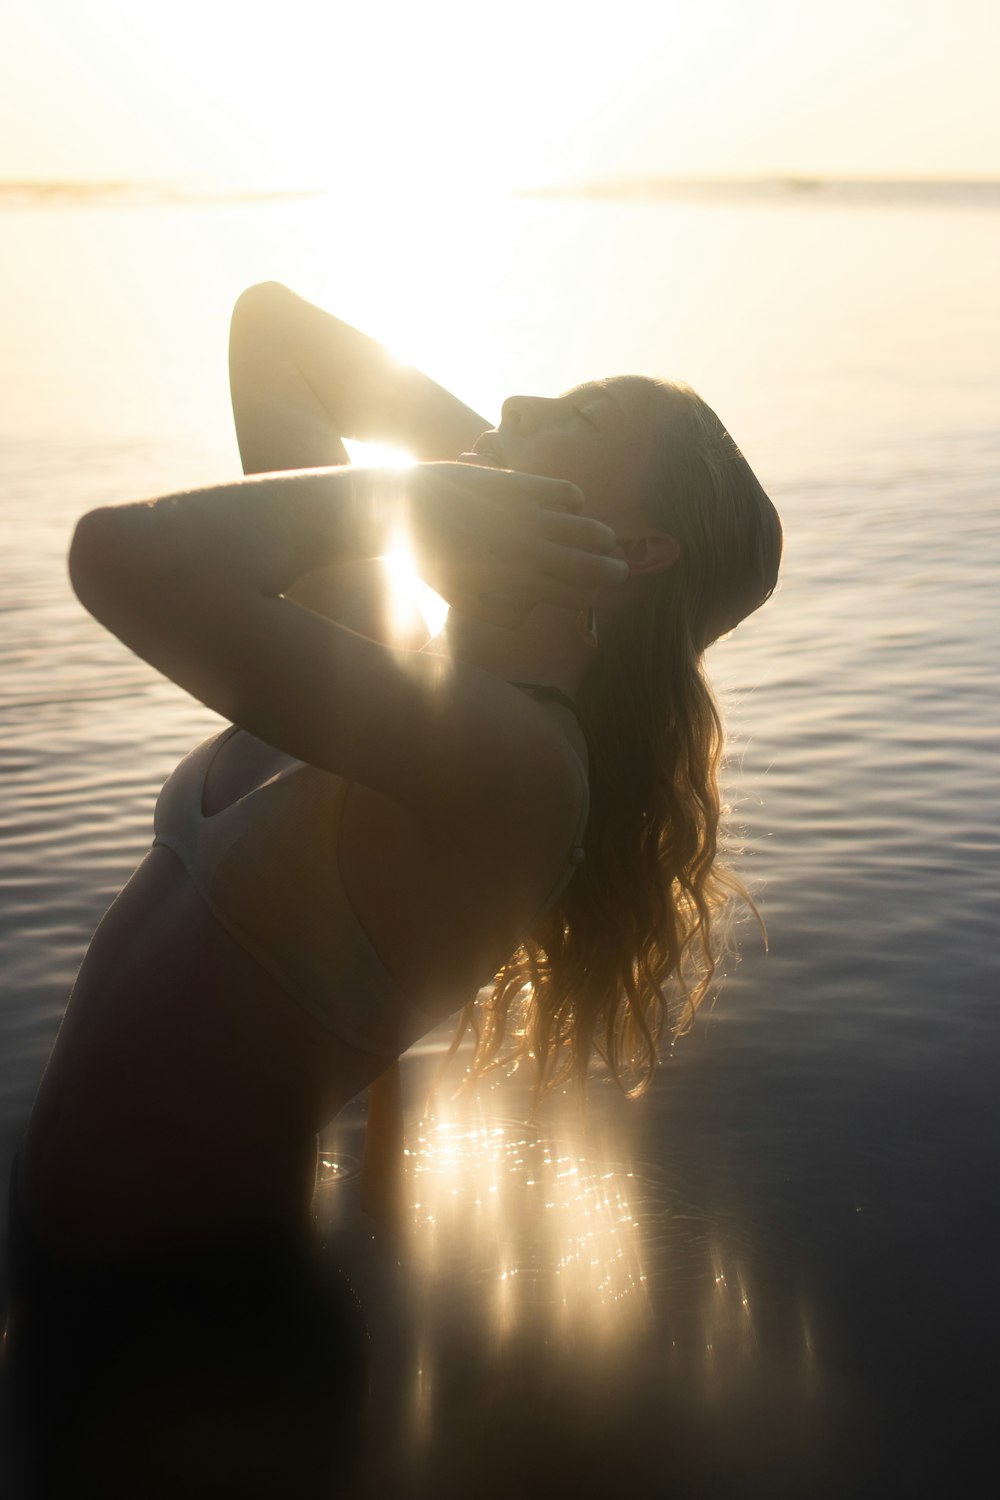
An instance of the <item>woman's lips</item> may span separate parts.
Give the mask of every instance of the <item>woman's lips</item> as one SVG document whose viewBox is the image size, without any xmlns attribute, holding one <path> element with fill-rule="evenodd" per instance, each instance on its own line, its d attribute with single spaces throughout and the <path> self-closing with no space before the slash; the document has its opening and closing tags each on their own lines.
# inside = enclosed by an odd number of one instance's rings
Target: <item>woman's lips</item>
<svg viewBox="0 0 1000 1500">
<path fill-rule="evenodd" d="M 505 459 L 495 433 L 491 432 L 480 437 L 473 446 L 472 453 L 462 456 L 478 462 L 500 467 L 506 467 Z"/>
</svg>

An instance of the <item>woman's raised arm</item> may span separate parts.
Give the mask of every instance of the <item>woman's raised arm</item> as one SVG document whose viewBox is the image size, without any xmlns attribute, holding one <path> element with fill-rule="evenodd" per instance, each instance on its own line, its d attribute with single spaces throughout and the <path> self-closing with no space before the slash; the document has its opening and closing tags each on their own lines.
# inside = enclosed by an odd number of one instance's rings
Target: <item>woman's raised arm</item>
<svg viewBox="0 0 1000 1500">
<path fill-rule="evenodd" d="M 470 765 L 497 769 L 516 753 L 517 726 L 490 713 L 487 675 L 425 654 L 396 651 L 361 638 L 285 598 L 292 582 L 311 568 L 380 555 L 402 530 L 409 536 L 421 575 L 449 601 L 500 623 L 516 623 L 539 601 L 578 612 L 601 587 L 627 577 L 628 565 L 610 556 L 617 542 L 611 529 L 578 513 L 584 501 L 578 488 L 563 481 L 464 464 L 428 464 L 401 471 L 341 469 L 271 476 L 141 504 L 97 509 L 79 522 L 70 553 L 71 581 L 85 606 L 132 650 L 201 701 L 263 740 L 311 764 L 366 782 L 413 808 L 445 810 Z"/>
<path fill-rule="evenodd" d="M 491 424 L 423 374 L 396 361 L 382 345 L 273 281 L 252 286 L 238 299 L 232 318 L 230 341 L 230 379 L 235 425 L 246 474 L 343 464 L 348 460 L 340 436 L 399 446 L 425 461 L 455 459 Z"/>
</svg>

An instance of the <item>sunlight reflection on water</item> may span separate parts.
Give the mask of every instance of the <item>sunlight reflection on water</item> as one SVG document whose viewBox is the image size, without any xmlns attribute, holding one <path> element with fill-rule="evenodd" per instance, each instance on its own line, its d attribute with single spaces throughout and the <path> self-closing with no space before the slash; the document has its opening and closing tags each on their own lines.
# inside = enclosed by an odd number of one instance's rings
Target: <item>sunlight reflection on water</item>
<svg viewBox="0 0 1000 1500">
<path fill-rule="evenodd" d="M 563 1100 L 537 1125 L 497 1112 L 519 1107 L 519 1092 L 509 1080 L 478 1096 L 468 1112 L 446 1110 L 412 1124 L 406 1138 L 404 1227 L 397 1235 L 380 1228 L 351 1206 L 359 1162 L 350 1153 L 324 1152 L 317 1203 L 321 1222 L 336 1218 L 356 1249 L 349 1273 L 361 1296 L 373 1342 L 369 1417 L 377 1440 L 368 1460 L 375 1494 L 458 1495 L 464 1483 L 482 1484 L 481 1456 L 503 1424 L 506 1468 L 550 1452 L 574 1466 L 579 1494 L 599 1493 L 605 1487 L 601 1433 L 614 1424 L 621 1443 L 634 1442 L 642 1478 L 666 1434 L 681 1471 L 709 1413 L 720 1428 L 719 1465 L 735 1474 L 779 1423 L 794 1423 L 798 1441 L 809 1443 L 830 1388 L 817 1360 L 808 1295 L 792 1267 L 778 1279 L 764 1270 L 757 1226 L 692 1204 L 653 1163 L 630 1161 L 601 1095 L 595 1095 L 585 1135 Z M 503 1493 L 498 1470 L 482 1493 Z M 334 1234 L 332 1254 L 339 1255 L 346 1241 Z M 455 1431 L 465 1434 L 456 1456 Z"/>
<path fill-rule="evenodd" d="M 459 1265 L 474 1269 L 482 1283 L 493 1282 L 493 1318 L 498 1332 L 512 1331 L 528 1315 L 539 1332 L 540 1319 L 555 1333 L 570 1325 L 588 1337 L 613 1338 L 646 1325 L 648 1310 L 640 1241 L 628 1194 L 630 1173 L 605 1161 L 588 1158 L 570 1141 L 534 1134 L 523 1124 L 482 1119 L 443 1119 L 422 1127 L 407 1151 L 413 1217 L 409 1240 L 417 1275 L 428 1285 L 453 1278 Z"/>
</svg>

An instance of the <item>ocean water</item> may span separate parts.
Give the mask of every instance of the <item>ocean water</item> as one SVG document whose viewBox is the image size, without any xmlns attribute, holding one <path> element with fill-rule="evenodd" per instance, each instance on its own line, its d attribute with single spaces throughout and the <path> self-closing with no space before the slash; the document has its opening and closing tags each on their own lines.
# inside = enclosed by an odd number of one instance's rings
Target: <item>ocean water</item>
<svg viewBox="0 0 1000 1500">
<path fill-rule="evenodd" d="M 639 1103 L 595 1082 L 592 1137 L 580 1146 L 559 1114 L 528 1128 L 520 1079 L 492 1088 L 473 1117 L 420 1123 L 421 1101 L 448 1032 L 434 1034 L 404 1062 L 413 1220 L 405 1247 L 375 1235 L 351 1195 L 365 1112 L 361 1100 L 323 1138 L 330 1167 L 316 1199 L 360 1285 L 382 1309 L 387 1459 L 368 1473 L 371 1494 L 491 1494 L 531 1473 L 587 1493 L 626 1482 L 634 1494 L 919 1494 L 948 1480 L 971 1496 L 997 1398 L 998 966 L 998 565 L 1000 561 L 1000 199 L 995 195 L 770 193 L 692 199 L 423 201 L 391 198 L 359 211 L 331 196 L 254 201 L 7 201 L 0 211 L 0 520 L 2 845 L 0 849 L 0 1169 L 13 1154 L 90 931 L 149 843 L 154 796 L 173 763 L 218 721 L 104 634 L 73 599 L 64 560 L 74 519 L 90 507 L 237 475 L 224 369 L 228 310 L 247 283 L 278 278 L 376 335 L 489 415 L 512 390 L 550 394 L 587 377 L 636 371 L 687 379 L 719 410 L 777 503 L 787 527 L 783 583 L 769 606 L 711 652 L 711 669 L 731 730 L 728 792 L 740 869 L 768 925 L 768 951 L 751 921 L 740 924 L 741 958 Z"/>
</svg>

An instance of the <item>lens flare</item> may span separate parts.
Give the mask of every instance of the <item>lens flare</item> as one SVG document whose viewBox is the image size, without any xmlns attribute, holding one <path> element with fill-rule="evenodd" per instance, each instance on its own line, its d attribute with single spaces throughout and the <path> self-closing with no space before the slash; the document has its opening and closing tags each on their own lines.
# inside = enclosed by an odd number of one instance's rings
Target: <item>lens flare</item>
<svg viewBox="0 0 1000 1500">
<path fill-rule="evenodd" d="M 383 560 L 391 583 L 390 628 L 394 636 L 402 636 L 406 629 L 414 607 L 419 611 L 432 638 L 441 632 L 448 614 L 448 607 L 444 600 L 418 576 L 409 537 L 398 531 L 392 538 L 390 548 Z"/>
<path fill-rule="evenodd" d="M 418 576 L 411 539 L 405 531 L 399 529 L 393 535 L 383 561 L 391 585 L 390 628 L 394 637 L 404 641 L 409 639 L 411 618 L 416 608 L 432 638 L 440 633 L 447 617 L 448 607 L 445 601 Z M 344 443 L 354 464 L 390 469 L 407 469 L 415 463 L 413 456 L 404 450 L 389 445 L 351 440 Z"/>
</svg>

